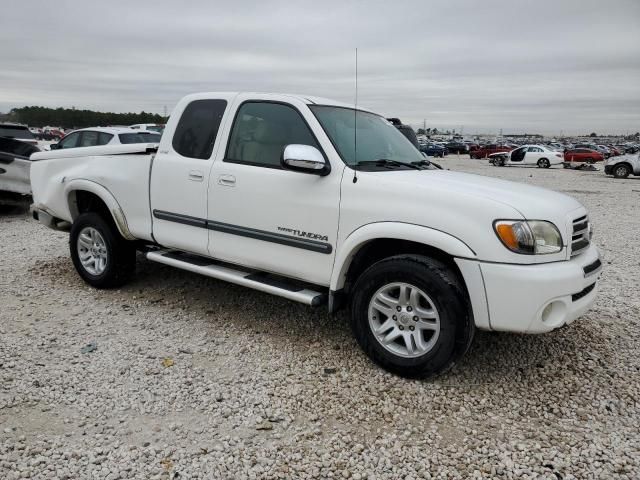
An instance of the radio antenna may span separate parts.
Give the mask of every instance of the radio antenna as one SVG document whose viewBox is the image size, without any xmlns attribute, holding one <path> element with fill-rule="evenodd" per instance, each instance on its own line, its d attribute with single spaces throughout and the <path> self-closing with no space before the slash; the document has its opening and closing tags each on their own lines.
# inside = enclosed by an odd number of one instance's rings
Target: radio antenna
<svg viewBox="0 0 640 480">
<path fill-rule="evenodd" d="M 358 93 L 358 50 L 356 46 L 355 51 L 355 91 L 354 114 L 354 172 L 353 183 L 357 182 L 357 132 L 357 115 Z"/>
</svg>

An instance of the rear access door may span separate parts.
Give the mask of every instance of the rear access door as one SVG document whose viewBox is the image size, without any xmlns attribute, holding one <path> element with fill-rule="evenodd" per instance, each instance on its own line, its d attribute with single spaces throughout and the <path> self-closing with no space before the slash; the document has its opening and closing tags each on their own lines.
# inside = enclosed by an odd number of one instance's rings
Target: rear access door
<svg viewBox="0 0 640 480">
<path fill-rule="evenodd" d="M 156 242 L 163 246 L 175 248 L 208 256 L 207 203 L 209 177 L 216 151 L 220 148 L 220 139 L 218 133 L 221 129 L 225 114 L 235 94 L 216 94 L 215 98 L 205 94 L 186 96 L 177 106 L 168 123 L 152 166 L 150 186 L 150 201 L 153 219 L 153 236 Z"/>
</svg>

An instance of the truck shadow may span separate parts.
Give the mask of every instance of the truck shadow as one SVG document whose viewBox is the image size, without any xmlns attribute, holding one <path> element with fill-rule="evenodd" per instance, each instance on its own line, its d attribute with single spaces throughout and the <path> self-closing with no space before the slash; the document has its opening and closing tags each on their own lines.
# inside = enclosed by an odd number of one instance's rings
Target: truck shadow
<svg viewBox="0 0 640 480">
<path fill-rule="evenodd" d="M 177 322 L 186 321 L 204 333 L 208 349 L 213 351 L 246 345 L 287 356 L 294 365 L 298 363 L 313 364 L 320 373 L 328 366 L 342 372 L 343 377 L 369 375 L 394 384 L 408 382 L 382 370 L 371 362 L 361 350 L 351 334 L 347 312 L 341 312 L 335 317 L 329 316 L 324 308 L 316 309 L 267 294 L 148 261 L 140 255 L 135 280 L 122 289 L 95 291 L 100 300 L 112 306 L 137 304 L 146 316 L 172 318 Z M 468 388 L 489 385 L 512 389 L 535 385 L 539 387 L 557 384 L 567 372 L 586 384 L 591 382 L 589 362 L 596 361 L 614 365 L 613 349 L 602 326 L 588 316 L 570 326 L 544 335 L 526 335 L 477 331 L 472 347 L 453 369 L 439 378 L 429 381 L 409 381 L 418 389 L 430 386 Z M 74 290 L 84 286 L 67 257 L 60 257 L 32 267 L 55 289 L 62 279 Z M 229 344 L 221 344 L 219 338 L 222 330 Z M 236 368 L 251 370 L 251 365 L 239 363 Z"/>
<path fill-rule="evenodd" d="M 279 342 L 282 348 L 287 348 L 294 357 L 299 356 L 301 362 L 313 355 L 320 361 L 330 363 L 345 371 L 352 369 L 379 370 L 362 352 L 351 334 L 347 312 L 341 312 L 335 317 L 329 316 L 323 307 L 315 309 L 267 294 L 157 264 L 141 259 L 135 288 L 157 292 L 166 302 L 188 291 L 189 303 L 183 308 L 194 313 L 203 312 L 206 326 L 213 334 L 218 330 L 220 322 L 231 321 L 242 331 L 253 332 L 260 330 L 273 342 Z M 563 329 L 543 335 L 526 335 L 478 331 L 470 350 L 450 372 L 435 381 L 445 384 L 451 382 L 476 385 L 479 379 L 488 384 L 531 379 L 551 378 L 567 369 L 575 369 L 574 364 L 583 354 L 585 338 L 596 334 L 584 331 L 586 327 L 579 322 Z M 597 348 L 607 349 L 607 344 L 601 342 Z M 309 346 L 319 351 L 311 354 Z M 337 356 L 335 350 L 341 350 Z"/>
</svg>

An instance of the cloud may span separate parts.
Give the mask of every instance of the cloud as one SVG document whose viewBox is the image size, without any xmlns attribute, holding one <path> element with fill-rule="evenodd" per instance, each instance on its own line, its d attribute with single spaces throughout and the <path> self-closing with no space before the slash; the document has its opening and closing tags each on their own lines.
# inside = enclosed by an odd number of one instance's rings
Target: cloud
<svg viewBox="0 0 640 480">
<path fill-rule="evenodd" d="M 352 102 L 354 95 L 354 48 L 359 50 L 359 98 L 362 105 L 389 116 L 397 116 L 410 123 L 455 128 L 481 132 L 506 131 L 576 132 L 640 130 L 640 2 L 629 0 L 606 2 L 588 0 L 499 2 L 495 1 L 408 2 L 368 1 L 328 2 L 293 1 L 244 2 L 176 1 L 128 2 L 119 1 L 101 2 L 12 2 L 0 19 L 1 68 L 0 73 L 0 111 L 28 104 L 120 111 L 169 111 L 182 95 L 198 91 L 272 91 L 304 93 Z"/>
</svg>

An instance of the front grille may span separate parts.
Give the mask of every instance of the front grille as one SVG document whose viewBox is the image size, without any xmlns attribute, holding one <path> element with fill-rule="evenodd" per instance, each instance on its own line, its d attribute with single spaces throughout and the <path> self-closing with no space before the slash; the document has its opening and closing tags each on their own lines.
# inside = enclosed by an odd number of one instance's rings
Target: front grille
<svg viewBox="0 0 640 480">
<path fill-rule="evenodd" d="M 571 247 L 571 257 L 576 256 L 589 247 L 590 241 L 589 221 L 586 215 L 573 220 L 573 225 Z"/>
<path fill-rule="evenodd" d="M 575 302 L 579 300 L 587 295 L 595 288 L 596 284 L 597 283 L 593 283 L 585 288 L 581 291 L 577 293 L 572 295 L 572 301 Z"/>
</svg>

